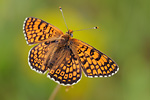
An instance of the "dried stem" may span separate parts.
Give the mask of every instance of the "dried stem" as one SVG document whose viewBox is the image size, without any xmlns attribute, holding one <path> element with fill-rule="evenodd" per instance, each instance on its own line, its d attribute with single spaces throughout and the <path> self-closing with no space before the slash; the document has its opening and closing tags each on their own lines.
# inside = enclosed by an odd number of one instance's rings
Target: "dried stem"
<svg viewBox="0 0 150 100">
<path fill-rule="evenodd" d="M 54 90 L 49 98 L 49 100 L 54 100 L 56 95 L 58 92 L 61 86 L 61 85 L 58 84 Z"/>
</svg>

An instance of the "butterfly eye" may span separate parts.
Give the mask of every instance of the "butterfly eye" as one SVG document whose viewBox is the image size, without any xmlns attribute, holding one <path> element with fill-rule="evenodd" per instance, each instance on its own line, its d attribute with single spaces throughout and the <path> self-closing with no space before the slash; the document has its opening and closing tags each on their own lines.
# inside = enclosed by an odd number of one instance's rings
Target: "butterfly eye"
<svg viewBox="0 0 150 100">
<path fill-rule="evenodd" d="M 73 33 L 72 35 L 73 32 L 74 31 L 69 29 L 67 33 L 72 37 L 73 37 Z"/>
<path fill-rule="evenodd" d="M 73 34 L 71 32 L 70 36 L 73 37 Z"/>
</svg>

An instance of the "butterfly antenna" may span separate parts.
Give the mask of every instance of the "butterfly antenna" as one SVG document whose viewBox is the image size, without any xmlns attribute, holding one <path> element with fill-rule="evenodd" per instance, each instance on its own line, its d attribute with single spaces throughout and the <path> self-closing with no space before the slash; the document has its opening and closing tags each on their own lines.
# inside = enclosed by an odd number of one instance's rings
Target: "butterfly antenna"
<svg viewBox="0 0 150 100">
<path fill-rule="evenodd" d="M 68 27 L 65 20 L 62 9 L 60 6 L 59 8 L 62 14 L 65 24 L 67 28 L 68 31 Z"/>
<path fill-rule="evenodd" d="M 93 29 L 98 29 L 100 27 L 93 27 L 91 28 L 84 29 L 76 30 L 73 31 L 80 31 Z"/>
</svg>

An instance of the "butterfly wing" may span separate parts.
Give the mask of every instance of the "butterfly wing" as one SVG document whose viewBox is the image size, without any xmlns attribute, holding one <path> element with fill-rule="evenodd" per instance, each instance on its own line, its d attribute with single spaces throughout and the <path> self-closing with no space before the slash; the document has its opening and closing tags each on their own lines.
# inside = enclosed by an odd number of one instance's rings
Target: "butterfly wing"
<svg viewBox="0 0 150 100">
<path fill-rule="evenodd" d="M 93 47 L 81 41 L 76 39 L 72 39 L 71 42 L 72 40 L 72 48 L 76 49 L 76 51 L 75 51 L 79 58 L 81 63 L 82 68 L 86 76 L 91 77 L 109 77 L 115 74 L 119 69 L 118 65 L 110 58 L 104 54 Z"/>
<path fill-rule="evenodd" d="M 27 17 L 29 18 L 26 18 L 23 25 L 23 29 L 26 41 L 27 41 L 27 44 L 31 44 L 29 45 L 41 42 L 49 39 L 54 37 L 57 38 L 62 35 L 63 35 L 63 32 L 56 27 L 40 19 L 32 17 Z"/>
<path fill-rule="evenodd" d="M 77 58 L 73 53 L 71 49 L 67 48 L 68 49 L 64 48 L 62 49 L 65 49 L 60 51 L 60 52 L 65 51 L 62 53 L 56 52 L 58 53 L 54 55 L 56 56 L 59 55 L 60 57 L 61 58 L 57 58 L 56 63 L 52 66 L 53 67 L 49 69 L 49 72 L 47 76 L 48 77 L 58 83 L 62 85 L 72 85 L 76 83 L 80 80 L 81 76 L 81 66 L 78 59 Z"/>
<path fill-rule="evenodd" d="M 47 52 L 49 55 L 56 46 L 57 48 L 57 41 L 53 40 L 54 41 L 49 41 L 43 42 L 39 44 L 34 47 L 29 51 L 29 55 L 28 62 L 32 70 L 34 70 L 39 73 L 45 73 L 48 68 L 44 63 L 47 58 Z"/>
</svg>

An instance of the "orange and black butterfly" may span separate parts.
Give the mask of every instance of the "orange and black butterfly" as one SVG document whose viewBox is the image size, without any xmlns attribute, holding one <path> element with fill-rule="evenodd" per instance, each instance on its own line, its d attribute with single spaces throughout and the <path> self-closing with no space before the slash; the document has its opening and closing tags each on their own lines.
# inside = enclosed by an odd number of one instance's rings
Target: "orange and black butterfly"
<svg viewBox="0 0 150 100">
<path fill-rule="evenodd" d="M 115 74 L 119 69 L 118 65 L 110 58 L 98 50 L 91 46 L 77 39 L 71 37 L 73 36 L 73 30 L 68 30 L 65 34 L 59 29 L 51 24 L 48 23 L 40 19 L 32 17 L 27 17 L 24 22 L 23 29 L 25 37 L 27 44 L 31 45 L 34 44 L 38 44 L 32 48 L 29 52 L 29 56 L 28 61 L 31 68 L 31 69 L 36 71 L 40 73 L 44 73 L 48 72 L 47 76 L 51 79 L 60 84 L 66 86 L 76 84 L 81 78 L 82 75 L 81 72 L 82 69 L 86 76 L 91 78 L 96 77 L 109 77 Z"/>
</svg>

